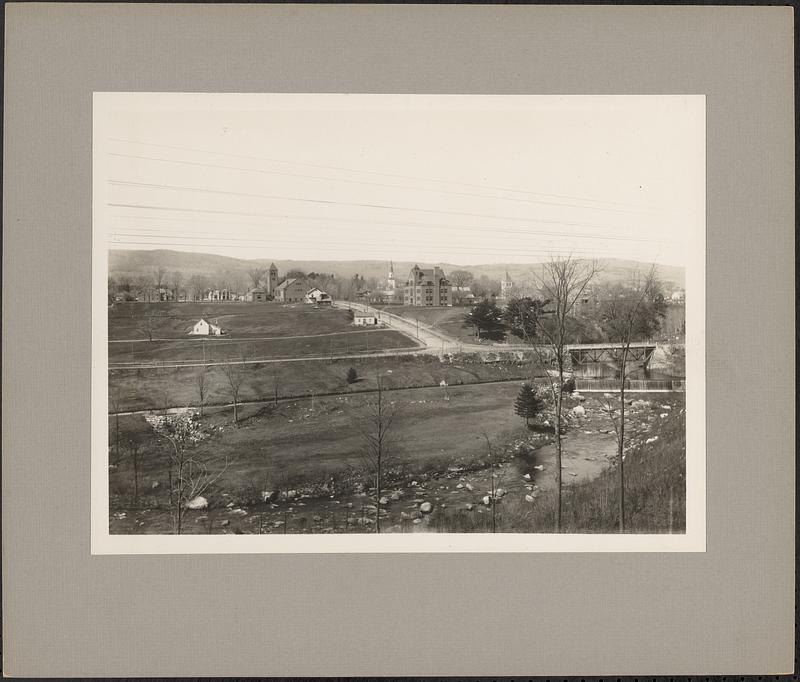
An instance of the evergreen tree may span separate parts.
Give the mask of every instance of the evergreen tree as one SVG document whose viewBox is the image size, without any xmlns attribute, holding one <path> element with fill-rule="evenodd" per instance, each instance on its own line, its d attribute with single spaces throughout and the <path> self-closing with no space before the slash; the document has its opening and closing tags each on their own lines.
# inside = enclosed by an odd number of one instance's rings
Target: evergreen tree
<svg viewBox="0 0 800 682">
<path fill-rule="evenodd" d="M 542 410 L 543 406 L 543 402 L 536 393 L 532 385 L 528 383 L 524 383 L 514 403 L 514 408 L 517 415 L 526 419 L 526 426 L 530 427 L 530 419 L 538 415 Z"/>
<path fill-rule="evenodd" d="M 472 327 L 476 332 L 476 336 L 498 341 L 504 340 L 506 334 L 502 319 L 501 311 L 493 301 L 484 300 L 477 304 L 465 315 L 463 325 Z"/>
<path fill-rule="evenodd" d="M 346 379 L 348 384 L 352 384 L 358 382 L 358 375 L 356 370 L 354 367 L 350 367 L 347 373 Z"/>
</svg>

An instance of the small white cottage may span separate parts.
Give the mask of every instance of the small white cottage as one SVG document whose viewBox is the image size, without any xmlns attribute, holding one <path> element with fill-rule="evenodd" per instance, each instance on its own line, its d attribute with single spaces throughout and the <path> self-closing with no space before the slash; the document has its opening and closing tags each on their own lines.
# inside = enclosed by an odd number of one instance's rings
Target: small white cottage
<svg viewBox="0 0 800 682">
<path fill-rule="evenodd" d="M 378 319 L 376 315 L 369 313 L 356 312 L 354 315 L 353 324 L 357 326 L 374 326 L 378 324 Z"/>
<path fill-rule="evenodd" d="M 215 324 L 210 323 L 203 318 L 201 318 L 193 327 L 189 333 L 192 335 L 217 336 L 224 333 L 221 327 Z"/>
</svg>

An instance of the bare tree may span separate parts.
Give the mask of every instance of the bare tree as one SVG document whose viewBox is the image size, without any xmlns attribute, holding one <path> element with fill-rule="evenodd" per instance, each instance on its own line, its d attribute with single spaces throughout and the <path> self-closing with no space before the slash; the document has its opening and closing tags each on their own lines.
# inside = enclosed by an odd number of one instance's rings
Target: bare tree
<svg viewBox="0 0 800 682">
<path fill-rule="evenodd" d="M 140 325 L 140 330 L 147 335 L 149 343 L 153 341 L 153 334 L 157 328 L 157 320 L 155 315 L 148 313 L 143 316 Z"/>
<path fill-rule="evenodd" d="M 168 466 L 169 486 L 169 504 L 173 522 L 173 532 L 181 535 L 184 511 L 192 500 L 199 496 L 222 477 L 228 466 L 227 457 L 224 467 L 215 473 L 211 471 L 207 463 L 193 456 L 193 448 L 203 437 L 191 416 L 183 415 L 160 416 L 147 418 L 157 434 L 169 443 L 169 462 Z"/>
<path fill-rule="evenodd" d="M 568 361 L 569 322 L 576 304 L 598 271 L 596 263 L 576 260 L 570 255 L 566 257 L 555 256 L 543 265 L 541 273 L 538 277 L 540 290 L 547 303 L 547 316 L 537 327 L 538 335 L 546 344 L 550 357 L 554 363 L 557 376 L 557 383 L 552 382 L 552 376 L 548 381 L 554 404 L 554 423 L 556 451 L 556 508 L 555 531 L 561 533 L 562 517 L 562 433 L 563 418 L 562 409 L 564 376 Z M 538 345 L 533 345 L 544 365 L 544 357 Z"/>
<path fill-rule="evenodd" d="M 208 276 L 198 273 L 190 276 L 188 283 L 191 289 L 194 300 L 202 300 L 205 293 L 208 288 Z"/>
<path fill-rule="evenodd" d="M 176 302 L 180 299 L 180 288 L 183 282 L 183 274 L 179 271 L 174 271 L 171 276 L 172 282 L 173 295 Z"/>
<path fill-rule="evenodd" d="M 198 372 L 196 379 L 196 383 L 199 395 L 200 411 L 200 417 L 204 416 L 204 407 L 209 388 L 209 380 L 207 368 L 206 366 L 202 366 Z"/>
<path fill-rule="evenodd" d="M 448 278 L 453 285 L 457 287 L 467 287 L 474 281 L 474 275 L 470 272 L 466 270 L 454 270 L 449 273 Z"/>
<path fill-rule="evenodd" d="M 604 300 L 600 316 L 602 325 L 609 340 L 620 345 L 612 351 L 614 362 L 618 369 L 618 387 L 619 408 L 615 410 L 609 400 L 605 401 L 604 408 L 613 425 L 617 439 L 618 503 L 619 533 L 625 533 L 625 493 L 624 470 L 625 422 L 625 390 L 628 377 L 639 369 L 637 365 L 629 368 L 631 345 L 637 338 L 649 338 L 658 327 L 663 316 L 663 298 L 654 263 L 646 275 L 635 274 L 632 283 L 627 287 L 617 286 L 610 289 Z"/>
<path fill-rule="evenodd" d="M 279 364 L 275 362 L 272 363 L 273 377 L 274 399 L 274 403 L 277 407 L 279 396 L 279 385 L 280 377 Z"/>
<path fill-rule="evenodd" d="M 120 403 L 118 393 L 115 391 L 109 391 L 109 404 L 114 414 L 115 426 L 114 444 L 115 458 L 115 463 L 119 462 L 120 458 L 120 426 L 119 421 Z"/>
<path fill-rule="evenodd" d="M 396 407 L 387 401 L 379 372 L 376 377 L 376 389 L 371 398 L 365 398 L 364 408 L 354 423 L 355 428 L 359 431 L 363 443 L 362 462 L 368 476 L 374 477 L 376 510 L 376 532 L 381 533 L 380 523 L 381 495 L 383 487 L 383 474 L 390 461 L 395 444 L 392 431 L 397 412 Z"/>
<path fill-rule="evenodd" d="M 142 448 L 142 444 L 137 437 L 132 437 L 127 440 L 127 446 L 128 458 L 131 464 L 133 471 L 133 498 L 132 502 L 134 507 L 138 506 L 139 494 L 139 477 L 141 464 Z"/>
<path fill-rule="evenodd" d="M 154 271 L 154 276 L 153 278 L 155 282 L 157 295 L 157 300 L 161 300 L 161 291 L 165 283 L 167 272 L 165 268 L 159 265 Z"/>
<path fill-rule="evenodd" d="M 246 274 L 250 277 L 253 287 L 254 288 L 258 288 L 262 279 L 266 276 L 267 272 L 267 268 L 261 267 L 255 267 L 248 270 Z"/>
<path fill-rule="evenodd" d="M 233 405 L 234 422 L 238 427 L 238 404 L 240 391 L 245 372 L 244 355 L 241 362 L 237 361 L 228 361 L 223 366 L 223 371 L 227 381 L 229 392 Z"/>
<path fill-rule="evenodd" d="M 144 273 L 135 278 L 133 285 L 139 294 L 140 300 L 143 299 L 149 302 L 151 299 L 153 284 L 153 278 L 148 274 Z"/>
</svg>

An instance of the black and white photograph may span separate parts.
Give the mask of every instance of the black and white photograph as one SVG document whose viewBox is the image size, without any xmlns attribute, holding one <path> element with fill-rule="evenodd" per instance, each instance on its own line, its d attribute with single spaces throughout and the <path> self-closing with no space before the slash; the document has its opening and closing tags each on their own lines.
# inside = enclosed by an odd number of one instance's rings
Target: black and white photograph
<svg viewBox="0 0 800 682">
<path fill-rule="evenodd" d="M 93 553 L 333 551 L 703 551 L 705 547 L 704 343 L 705 177 L 705 99 L 695 95 L 618 96 L 94 93 L 93 244 L 92 549 Z"/>
</svg>

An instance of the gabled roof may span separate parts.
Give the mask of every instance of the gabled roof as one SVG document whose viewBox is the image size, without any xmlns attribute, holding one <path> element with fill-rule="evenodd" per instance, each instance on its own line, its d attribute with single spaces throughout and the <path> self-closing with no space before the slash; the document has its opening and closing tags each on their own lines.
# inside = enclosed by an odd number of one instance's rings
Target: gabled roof
<svg viewBox="0 0 800 682">
<path fill-rule="evenodd" d="M 276 290 L 284 289 L 290 285 L 299 281 L 295 278 L 291 278 L 286 280 L 285 280 L 279 284 L 276 288 Z"/>
<path fill-rule="evenodd" d="M 221 328 L 220 325 L 212 323 L 204 318 L 202 318 L 197 322 L 199 323 L 195 323 L 195 326 L 201 322 L 206 322 L 210 327 Z"/>
<path fill-rule="evenodd" d="M 266 290 L 262 288 L 258 287 L 249 290 L 247 293 L 266 293 Z"/>
</svg>

